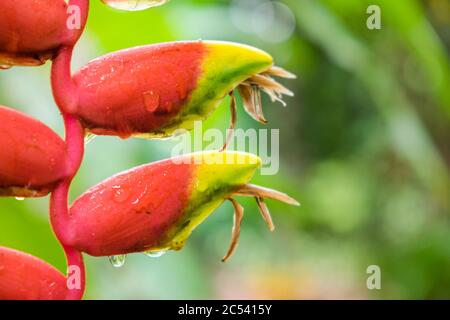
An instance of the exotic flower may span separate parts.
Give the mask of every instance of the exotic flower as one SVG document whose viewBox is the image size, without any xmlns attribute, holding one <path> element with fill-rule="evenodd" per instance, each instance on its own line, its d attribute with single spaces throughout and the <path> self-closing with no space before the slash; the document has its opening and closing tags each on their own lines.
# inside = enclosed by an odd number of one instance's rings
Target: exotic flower
<svg viewBox="0 0 450 320">
<path fill-rule="evenodd" d="M 52 58 L 51 83 L 55 101 L 64 119 L 65 141 L 43 124 L 19 112 L 0 106 L 0 143 L 0 196 L 32 197 L 45 195 L 51 191 L 50 212 L 52 225 L 65 252 L 68 266 L 67 277 L 43 261 L 26 254 L 0 247 L 0 299 L 81 299 L 85 288 L 85 273 L 82 251 L 97 256 L 113 256 L 136 252 L 158 255 L 162 252 L 181 249 L 193 230 L 227 199 L 234 206 L 234 221 L 231 244 L 223 260 L 229 258 L 237 246 L 244 211 L 234 196 L 255 196 L 259 210 L 272 231 L 274 226 L 264 198 L 276 199 L 294 205 L 299 204 L 284 193 L 248 184 L 261 162 L 257 156 L 233 152 L 207 152 L 182 156 L 138 167 L 112 177 L 92 188 L 76 200 L 70 210 L 68 206 L 69 188 L 83 158 L 85 134 L 149 137 L 165 137 L 173 135 L 178 128 L 191 129 L 195 120 L 205 120 L 227 95 L 231 96 L 231 129 L 236 125 L 236 89 L 242 97 L 245 110 L 258 121 L 266 123 L 262 110 L 260 91 L 265 91 L 273 100 L 282 102 L 282 95 L 293 95 L 290 91 L 275 81 L 272 77 L 294 78 L 293 74 L 274 66 L 272 57 L 259 49 L 232 43 L 203 41 L 168 43 L 134 48 L 116 52 L 94 60 L 72 76 L 71 67 L 73 47 L 83 31 L 88 13 L 88 0 L 13 0 L 0 2 L 0 69 L 18 65 L 30 66 L 42 64 Z M 112 7 L 128 10 L 138 10 L 163 4 L 169 0 L 101 0 Z M 69 286 L 71 268 L 76 272 L 76 287 Z M 111 258 L 120 263 L 121 258 Z"/>
<path fill-rule="evenodd" d="M 74 202 L 67 217 L 58 216 L 53 219 L 67 219 L 59 224 L 68 226 L 60 236 L 64 243 L 79 250 L 95 256 L 106 256 L 119 255 L 136 252 L 145 252 L 152 254 L 169 250 L 180 250 L 192 231 L 226 200 L 230 200 L 234 206 L 235 212 L 232 241 L 224 260 L 232 254 L 238 242 L 243 209 L 233 197 L 238 196 L 250 196 L 255 197 L 261 212 L 270 229 L 274 229 L 271 217 L 263 199 L 267 198 L 279 200 L 291 204 L 298 205 L 295 200 L 280 192 L 248 184 L 252 177 L 261 164 L 261 160 L 256 156 L 247 153 L 229 152 L 206 152 L 187 155 L 140 166 L 114 176 L 91 188 Z"/>
<path fill-rule="evenodd" d="M 44 196 L 50 192 L 58 182 L 67 175 L 66 164 L 66 147 L 64 141 L 54 132 L 44 124 L 22 113 L 0 105 L 0 140 L 1 144 L 0 153 L 0 196 L 31 197 Z"/>
<path fill-rule="evenodd" d="M 266 91 L 273 100 L 281 100 L 283 94 L 292 95 L 292 93 L 274 80 L 272 76 L 291 78 L 295 76 L 280 68 L 274 67 L 272 57 L 263 51 L 239 44 L 207 41 L 193 41 L 158 44 L 133 48 L 115 52 L 93 60 L 74 75 L 75 91 L 78 96 L 77 105 L 73 110 L 64 110 L 77 116 L 88 131 L 98 135 L 109 135 L 151 137 L 166 137 L 172 135 L 179 128 L 191 129 L 195 120 L 203 120 L 214 111 L 225 96 L 237 88 L 243 97 L 245 109 L 252 117 L 261 122 L 266 122 L 262 112 L 260 90 Z M 232 97 L 232 128 L 235 121 L 235 101 Z"/>
</svg>

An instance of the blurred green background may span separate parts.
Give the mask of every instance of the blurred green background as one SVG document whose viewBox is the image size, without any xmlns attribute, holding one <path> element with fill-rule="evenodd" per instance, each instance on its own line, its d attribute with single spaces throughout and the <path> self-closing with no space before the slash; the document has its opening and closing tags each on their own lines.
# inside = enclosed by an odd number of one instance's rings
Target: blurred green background
<svg viewBox="0 0 450 320">
<path fill-rule="evenodd" d="M 280 172 L 275 176 L 262 176 L 255 179 L 256 183 L 286 192 L 303 202 L 299 208 L 268 201 L 277 229 L 271 235 L 259 215 L 254 201 L 241 199 L 246 211 L 239 248 L 233 258 L 226 264 L 219 262 L 227 248 L 232 222 L 232 207 L 226 203 L 193 233 L 184 250 L 153 259 L 140 254 L 129 255 L 124 268 L 113 268 L 106 258 L 88 258 L 88 287 L 86 299 L 172 299 L 223 298 L 288 299 L 405 298 L 409 299 L 450 298 L 450 62 L 450 2 L 446 0 L 417 1 L 413 0 L 285 0 L 280 2 L 260 0 L 173 0 L 165 6 L 141 12 L 119 12 L 105 6 L 99 1 L 92 0 L 90 18 L 85 32 L 75 52 L 74 67 L 78 68 L 93 58 L 111 51 L 137 45 L 184 39 L 215 39 L 246 43 L 266 50 L 274 56 L 278 64 L 299 75 L 299 80 L 284 83 L 297 94 L 286 100 L 288 107 L 284 108 L 265 99 L 264 106 L 270 128 L 280 128 Z M 47 217 L 48 199 L 29 200 L 1 199 L 0 214 L 0 244 L 29 252 L 64 270 L 64 256 L 50 229 Z M 98 137 L 87 145 L 85 160 L 72 188 L 72 199 L 94 184 L 111 175 L 134 166 L 170 156 L 174 141 L 121 140 L 117 138 Z M 14 68 L 0 73 L 0 102 L 31 114 L 62 134 L 62 122 L 51 96 L 48 64 L 40 68 Z M 381 7 L 382 30 L 369 30 L 366 26 L 367 8 L 372 3 Z M 381 269 L 381 290 L 368 290 L 366 285 L 368 265 L 378 265 Z M 228 101 L 205 124 L 225 130 L 229 121 Z M 239 128 L 261 127 L 239 108 Z"/>
</svg>

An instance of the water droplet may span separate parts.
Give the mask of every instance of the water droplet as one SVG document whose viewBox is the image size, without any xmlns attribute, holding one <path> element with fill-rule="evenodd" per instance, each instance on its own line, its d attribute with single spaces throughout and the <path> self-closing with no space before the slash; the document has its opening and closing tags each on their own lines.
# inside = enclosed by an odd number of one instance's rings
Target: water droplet
<svg viewBox="0 0 450 320">
<path fill-rule="evenodd" d="M 147 9 L 153 7 L 160 6 L 170 1 L 168 0 L 103 0 L 101 1 L 110 7 L 121 10 L 130 11 L 138 11 Z"/>
<path fill-rule="evenodd" d="M 156 111 L 158 108 L 160 103 L 160 99 L 159 94 L 158 94 L 153 91 L 148 91 L 143 94 L 144 104 L 147 111 L 152 113 Z"/>
<path fill-rule="evenodd" d="M 87 133 L 84 140 L 85 144 L 86 145 L 92 141 L 96 136 L 96 135 L 91 133 Z"/>
<path fill-rule="evenodd" d="M 21 201 L 25 200 L 25 197 L 16 197 L 16 200 Z"/>
<path fill-rule="evenodd" d="M 165 250 L 162 251 L 153 251 L 145 252 L 144 254 L 147 256 L 151 258 L 158 258 L 162 256 L 168 252 Z"/>
<path fill-rule="evenodd" d="M 125 189 L 120 186 L 113 186 L 114 194 L 114 199 L 117 203 L 121 203 L 127 200 L 128 199 L 130 194 L 129 194 L 128 190 Z"/>
<path fill-rule="evenodd" d="M 122 267 L 125 263 L 126 257 L 126 255 L 118 255 L 114 256 L 110 256 L 108 257 L 110 262 L 114 267 L 118 268 Z"/>
</svg>

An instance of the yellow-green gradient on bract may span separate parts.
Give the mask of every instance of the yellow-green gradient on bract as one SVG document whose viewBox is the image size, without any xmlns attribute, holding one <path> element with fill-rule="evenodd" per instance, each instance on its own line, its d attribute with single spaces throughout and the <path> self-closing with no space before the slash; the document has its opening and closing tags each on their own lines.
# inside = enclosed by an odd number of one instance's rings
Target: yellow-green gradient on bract
<svg viewBox="0 0 450 320">
<path fill-rule="evenodd" d="M 252 76 L 263 72 L 269 69 L 274 63 L 273 59 L 268 53 L 253 47 L 237 43 L 216 41 L 198 41 L 204 51 L 204 56 L 198 81 L 196 88 L 191 94 L 185 107 L 183 107 L 181 114 L 165 128 L 163 130 L 166 134 L 172 132 L 176 129 L 192 129 L 194 121 L 203 120 L 207 118 L 219 105 L 226 95 L 235 89 L 238 85 Z"/>
<path fill-rule="evenodd" d="M 181 249 L 193 230 L 200 224 L 222 204 L 237 188 L 250 182 L 254 174 L 262 166 L 262 160 L 257 156 L 252 154 L 239 152 L 229 151 L 222 152 L 214 151 L 208 152 L 200 152 L 184 156 L 180 160 L 189 162 L 192 166 L 192 178 L 190 194 L 190 199 L 183 218 L 167 233 L 167 244 L 149 251 L 158 251 L 171 249 L 176 250 Z"/>
</svg>

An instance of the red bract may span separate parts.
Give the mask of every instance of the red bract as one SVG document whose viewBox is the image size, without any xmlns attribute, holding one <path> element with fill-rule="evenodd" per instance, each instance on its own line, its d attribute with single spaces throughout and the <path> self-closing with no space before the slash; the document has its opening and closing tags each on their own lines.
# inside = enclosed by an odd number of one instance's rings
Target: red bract
<svg viewBox="0 0 450 320">
<path fill-rule="evenodd" d="M 104 256 L 143 251 L 162 240 L 168 230 L 178 223 L 188 203 L 193 166 L 189 165 L 173 165 L 169 159 L 155 164 L 142 166 L 114 176 L 94 187 L 78 198 L 70 210 L 70 225 L 69 232 L 71 239 L 67 239 L 67 243 L 83 251 L 95 256 Z"/>
<path fill-rule="evenodd" d="M 47 194 L 53 189 L 57 182 L 67 176 L 66 165 L 66 148 L 63 140 L 49 128 L 42 123 L 22 113 L 0 105 L 0 142 L 1 146 L 0 151 L 0 196 L 32 197 L 43 196 Z"/>
<path fill-rule="evenodd" d="M 96 134 L 104 134 L 119 135 L 124 137 L 136 134 L 152 133 L 156 134 L 177 117 L 186 100 L 195 88 L 201 73 L 201 64 L 205 51 L 199 43 L 189 43 L 155 45 L 140 47 L 116 52 L 94 60 L 74 75 L 74 80 L 77 87 L 79 96 L 78 105 L 75 113 L 87 129 Z"/>
<path fill-rule="evenodd" d="M 73 46 L 80 36 L 84 27 L 87 16 L 87 12 L 88 0 L 70 0 L 68 5 L 66 0 L 3 0 L 0 4 L 0 68 L 5 68 L 16 65 L 33 66 L 43 64 L 47 60 L 53 57 L 59 47 L 64 46 Z M 69 5 L 76 5 L 78 12 L 67 11 Z"/>
<path fill-rule="evenodd" d="M 172 135 L 175 130 L 182 128 L 191 129 L 195 120 L 203 120 L 214 111 L 226 95 L 238 87 L 243 97 L 246 110 L 258 121 L 265 122 L 259 96 L 259 89 L 266 91 L 273 99 L 281 100 L 281 94 L 292 94 L 288 90 L 273 80 L 270 76 L 293 77 L 289 73 L 279 68 L 273 67 L 273 60 L 271 56 L 258 49 L 234 43 L 207 41 L 191 41 L 159 44 L 133 48 L 112 53 L 94 60 L 74 75 L 75 89 L 78 104 L 70 110 L 65 111 L 76 115 L 88 131 L 100 135 L 118 135 L 122 137 L 134 136 L 147 137 L 164 137 Z"/>
<path fill-rule="evenodd" d="M 68 294 L 65 276 L 55 268 L 39 259 L 31 255 L 3 247 L 0 247 L 0 299 L 14 300 L 57 300 L 66 299 Z"/>
<path fill-rule="evenodd" d="M 106 256 L 137 252 L 155 252 L 181 249 L 192 231 L 224 201 L 236 195 L 252 196 L 257 197 L 263 216 L 273 231 L 273 224 L 267 209 L 261 199 L 266 197 L 298 205 L 298 202 L 279 192 L 247 184 L 261 164 L 261 159 L 250 154 L 231 152 L 207 152 L 188 155 L 157 162 L 135 168 L 112 177 L 90 189 L 75 201 L 65 222 L 60 225 L 71 225 L 61 238 L 72 247 L 96 256 Z M 233 240 L 228 257 L 236 247 L 242 211 L 239 205 L 233 200 L 237 217 L 233 235 Z"/>
</svg>

